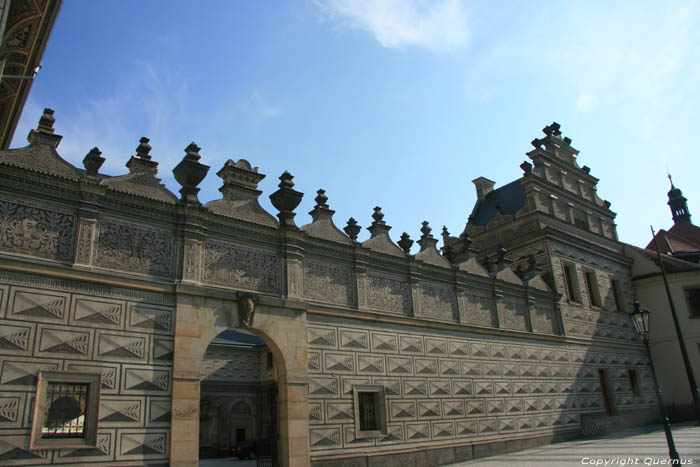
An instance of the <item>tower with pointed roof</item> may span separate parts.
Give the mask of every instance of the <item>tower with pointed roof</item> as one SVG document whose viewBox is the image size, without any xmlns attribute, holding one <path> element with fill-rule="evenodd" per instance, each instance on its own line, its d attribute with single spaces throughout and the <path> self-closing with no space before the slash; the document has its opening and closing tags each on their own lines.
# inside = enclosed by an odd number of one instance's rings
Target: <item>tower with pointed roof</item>
<svg viewBox="0 0 700 467">
<path fill-rule="evenodd" d="M 687 204 L 687 199 L 683 196 L 682 191 L 674 186 L 670 174 L 669 179 L 671 182 L 671 189 L 668 193 L 668 204 L 671 210 L 674 222 L 674 223 L 685 222 L 690 222 L 690 213 Z"/>
<path fill-rule="evenodd" d="M 683 260 L 695 263 L 700 263 L 700 227 L 694 225 L 691 220 L 691 215 L 687 204 L 687 200 L 683 195 L 681 190 L 674 185 L 671 175 L 669 173 L 669 180 L 671 184 L 671 188 L 668 193 L 668 201 L 667 203 L 670 208 L 674 225 L 668 230 L 662 229 L 657 232 L 655 238 L 656 242 L 661 253 L 667 254 Z M 645 248 L 655 250 L 654 238 Z"/>
</svg>

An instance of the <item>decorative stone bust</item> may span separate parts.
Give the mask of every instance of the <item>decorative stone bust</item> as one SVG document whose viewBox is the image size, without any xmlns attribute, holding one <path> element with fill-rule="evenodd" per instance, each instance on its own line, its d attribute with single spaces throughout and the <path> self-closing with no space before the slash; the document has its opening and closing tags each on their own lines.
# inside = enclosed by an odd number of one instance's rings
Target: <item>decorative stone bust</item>
<svg viewBox="0 0 700 467">
<path fill-rule="evenodd" d="M 243 293 L 238 295 L 238 303 L 239 325 L 244 328 L 247 328 L 251 326 L 254 318 L 255 309 L 259 299 L 256 295 L 248 293 Z"/>
</svg>

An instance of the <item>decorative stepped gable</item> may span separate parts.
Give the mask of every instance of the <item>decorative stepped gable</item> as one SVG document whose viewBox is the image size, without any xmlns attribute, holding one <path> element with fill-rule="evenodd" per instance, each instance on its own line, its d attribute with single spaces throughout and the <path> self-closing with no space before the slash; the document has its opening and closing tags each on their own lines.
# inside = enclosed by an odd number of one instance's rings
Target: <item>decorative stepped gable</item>
<svg viewBox="0 0 700 467">
<path fill-rule="evenodd" d="M 136 149 L 136 154 L 131 157 L 126 165 L 130 172 L 129 174 L 104 179 L 99 183 L 114 190 L 171 204 L 176 204 L 178 200 L 176 196 L 166 188 L 156 176 L 157 172 L 158 163 L 153 161 L 149 153 L 151 149 L 148 138 L 142 137 L 139 144 Z"/>
<path fill-rule="evenodd" d="M 332 218 L 335 212 L 329 208 L 327 202 L 328 198 L 325 194 L 325 190 L 319 188 L 315 200 L 317 204 L 312 211 L 309 212 L 313 220 L 311 223 L 301 227 L 301 230 L 311 237 L 352 245 L 353 241 L 334 225 Z"/>
<path fill-rule="evenodd" d="M 520 180 L 526 191 L 525 212 L 540 211 L 560 218 L 584 230 L 617 240 L 614 224 L 615 213 L 609 209 L 610 203 L 598 197 L 596 189 L 599 179 L 591 175 L 588 166 L 580 167 L 577 162 L 579 151 L 572 147 L 570 138 L 562 137 L 559 124 L 555 122 L 541 130 L 546 134 L 544 138 L 534 139 L 531 143 L 535 149 L 527 153 L 534 165 L 526 161 L 521 166 L 524 173 Z"/>
<path fill-rule="evenodd" d="M 229 159 L 217 174 L 224 182 L 219 190 L 223 195 L 223 199 L 207 202 L 205 207 L 214 213 L 229 217 L 275 228 L 279 226 L 278 221 L 260 206 L 258 199 L 263 192 L 257 189 L 258 183 L 266 176 L 258 172 L 258 167 L 253 168 L 247 160 L 241 159 L 236 162 Z"/>
<path fill-rule="evenodd" d="M 579 167 L 577 162 L 578 150 L 572 147 L 570 138 L 562 137 L 559 124 L 555 122 L 543 129 L 544 137 L 534 139 L 531 143 L 535 149 L 527 153 L 532 162 L 525 161 L 521 166 L 523 177 L 494 190 L 494 182 L 483 177 L 473 180 L 477 194 L 477 199 L 464 231 L 456 241 L 451 239 L 450 247 L 454 249 L 463 248 L 465 244 L 462 234 L 476 239 L 480 249 L 492 250 L 497 246 L 490 240 L 485 243 L 485 232 L 495 231 L 505 226 L 512 228 L 514 222 L 536 213 L 540 216 L 532 219 L 541 226 L 552 224 L 551 219 L 557 219 L 570 234 L 579 235 L 584 232 L 613 240 L 617 239 L 614 221 L 616 214 L 609 209 L 610 203 L 599 198 L 596 192 L 598 179 L 592 176 L 588 167 Z"/>
<path fill-rule="evenodd" d="M 54 133 L 55 118 L 53 116 L 54 110 L 46 108 L 40 118 L 37 129 L 30 131 L 27 138 L 29 145 L 22 148 L 0 151 L 0 164 L 5 164 L 42 173 L 75 180 L 83 178 L 83 173 L 60 156 L 56 150 L 63 136 Z"/>
<path fill-rule="evenodd" d="M 384 215 L 381 210 L 381 207 L 377 206 L 374 210 L 372 217 L 374 220 L 370 227 L 366 229 L 370 231 L 371 238 L 362 243 L 363 246 L 372 250 L 395 256 L 399 256 L 403 257 L 407 254 L 395 244 L 391 240 L 388 233 L 391 228 L 383 219 Z"/>
<path fill-rule="evenodd" d="M 427 221 L 423 221 L 421 230 L 422 235 L 418 243 L 420 246 L 420 251 L 416 254 L 415 258 L 423 261 L 428 264 L 443 267 L 451 267 L 450 261 L 441 256 L 436 247 L 438 240 L 434 238 L 430 232 L 432 231 Z"/>
</svg>

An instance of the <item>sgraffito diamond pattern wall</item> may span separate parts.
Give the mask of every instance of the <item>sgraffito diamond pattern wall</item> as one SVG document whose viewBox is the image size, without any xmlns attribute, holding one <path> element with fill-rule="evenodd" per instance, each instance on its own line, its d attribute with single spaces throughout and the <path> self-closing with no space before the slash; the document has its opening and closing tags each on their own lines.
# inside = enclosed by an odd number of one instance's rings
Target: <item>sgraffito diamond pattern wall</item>
<svg viewBox="0 0 700 467">
<path fill-rule="evenodd" d="M 331 454 L 335 450 L 357 447 L 364 449 L 386 445 L 434 445 L 435 441 L 452 440 L 456 443 L 474 441 L 496 435 L 503 438 L 580 428 L 581 414 L 592 409 L 600 411 L 603 406 L 597 368 L 609 368 L 614 383 L 616 403 L 622 407 L 647 407 L 654 402 L 645 359 L 636 354 L 617 353 L 561 343 L 546 344 L 541 341 L 462 334 L 456 332 L 388 325 L 310 315 L 306 338 L 309 348 L 311 449 L 316 455 Z M 384 437 L 356 439 L 351 386 L 358 384 L 382 385 L 385 389 L 387 433 Z M 641 396 L 633 397 L 627 374 L 628 368 L 637 368 L 646 387 Z"/>
<path fill-rule="evenodd" d="M 0 465 L 74 464 L 85 462 L 95 464 L 124 461 L 139 464 L 150 462 L 167 462 L 169 458 L 169 443 L 173 334 L 173 306 L 171 297 L 156 294 L 61 280 L 47 279 L 2 272 L 0 278 Z M 98 438 L 96 448 L 40 451 L 28 450 L 38 374 L 39 370 L 60 370 L 73 372 L 101 374 L 101 397 L 98 418 Z"/>
</svg>

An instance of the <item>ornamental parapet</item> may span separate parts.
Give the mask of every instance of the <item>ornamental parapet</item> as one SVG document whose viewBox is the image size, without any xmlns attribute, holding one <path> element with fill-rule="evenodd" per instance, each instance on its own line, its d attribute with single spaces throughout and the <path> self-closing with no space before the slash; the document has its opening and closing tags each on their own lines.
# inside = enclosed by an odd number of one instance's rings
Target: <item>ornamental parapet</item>
<svg viewBox="0 0 700 467">
<path fill-rule="evenodd" d="M 427 220 L 422 223 L 419 251 L 411 255 L 412 239 L 404 232 L 398 245 L 393 241 L 381 207 L 374 207 L 369 239 L 358 243 L 359 224 L 352 217 L 344 229 L 336 227 L 325 190 L 318 190 L 311 223 L 297 228 L 294 212 L 304 194 L 294 190 L 293 176 L 286 171 L 280 178 L 279 190 L 269 196 L 279 212 L 275 217 L 260 206 L 258 184 L 265 176 L 245 160 L 227 161 L 217 175 L 223 179 L 222 198 L 202 205 L 196 196 L 209 167 L 200 163 L 200 148 L 193 142 L 185 148 L 186 155 L 173 172 L 182 186 L 180 197 L 169 191 L 157 178 L 158 163 L 153 159 L 148 139 L 143 137 L 127 165 L 129 173 L 113 177 L 98 172 L 105 159 L 97 147 L 89 151 L 84 161 L 85 169 L 75 168 L 56 152 L 60 136 L 53 134 L 53 119 L 42 118 L 42 124 L 30 134 L 29 146 L 0 152 L 0 258 L 45 263 L 73 269 L 161 283 L 184 283 L 303 300 L 309 309 L 363 312 L 480 328 L 549 335 L 562 335 L 557 296 L 534 269 L 516 272 L 503 260 L 487 268 L 478 262 L 467 234 L 454 238 L 443 228 L 443 247 L 439 249 Z"/>
</svg>

